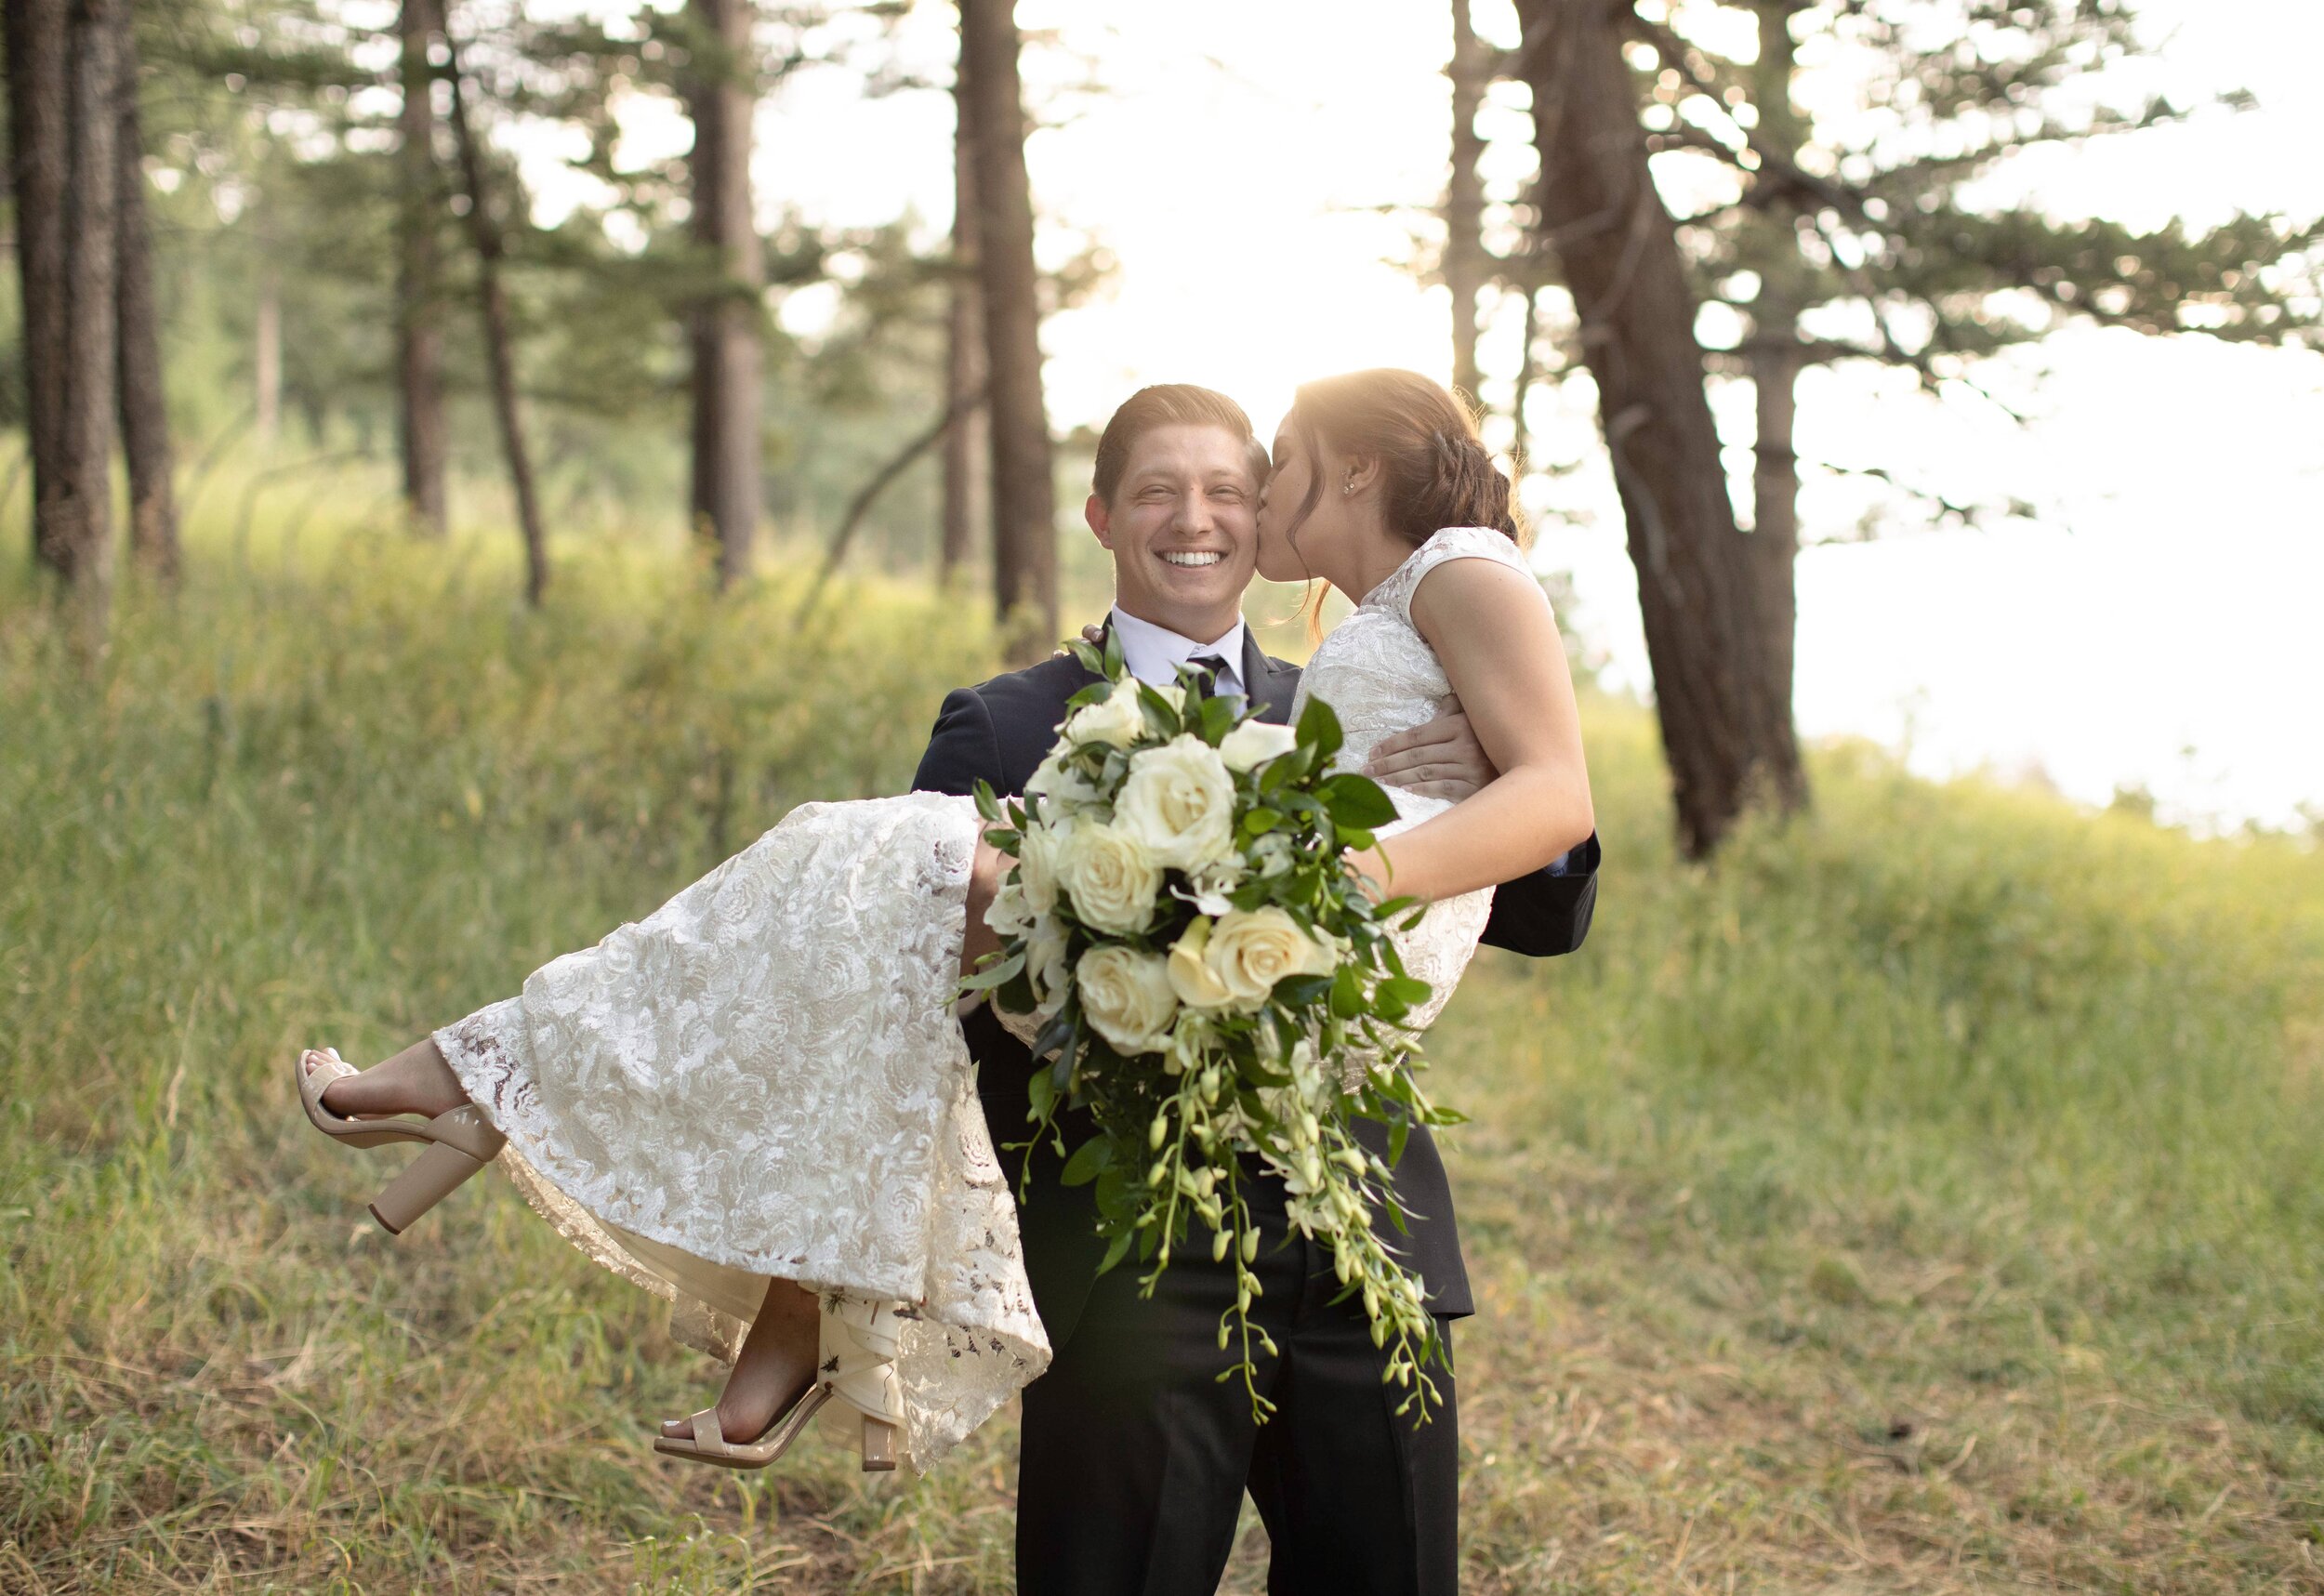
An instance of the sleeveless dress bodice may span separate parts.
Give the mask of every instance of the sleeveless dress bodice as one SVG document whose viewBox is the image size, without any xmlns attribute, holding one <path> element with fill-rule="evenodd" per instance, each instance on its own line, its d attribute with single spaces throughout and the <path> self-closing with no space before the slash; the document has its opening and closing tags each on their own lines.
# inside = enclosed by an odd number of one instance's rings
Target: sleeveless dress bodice
<svg viewBox="0 0 2324 1596">
<path fill-rule="evenodd" d="M 1302 673 L 1291 717 L 1294 724 L 1311 698 L 1323 699 L 1339 717 L 1344 741 L 1334 768 L 1359 772 L 1380 742 L 1425 723 L 1457 704 L 1440 658 L 1411 621 L 1410 603 L 1423 578 L 1441 564 L 1459 559 L 1486 559 L 1532 574 L 1513 539 L 1488 528 L 1455 527 L 1439 530 L 1373 589 L 1317 648 Z M 1407 1018 L 1416 1030 L 1434 1022 L 1460 980 L 1490 917 L 1494 890 L 1488 888 L 1433 903 L 1417 929 L 1394 933 L 1398 950 L 1409 974 L 1431 984 L 1432 996 Z M 1377 833 L 1385 839 L 1452 808 L 1449 800 L 1389 785 L 1384 789 L 1397 807 L 1398 819 Z"/>
</svg>

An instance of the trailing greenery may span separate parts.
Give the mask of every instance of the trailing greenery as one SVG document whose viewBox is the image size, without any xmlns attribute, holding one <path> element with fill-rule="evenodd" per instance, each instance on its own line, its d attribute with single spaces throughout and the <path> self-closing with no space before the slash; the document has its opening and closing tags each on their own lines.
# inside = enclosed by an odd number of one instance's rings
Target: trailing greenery
<svg viewBox="0 0 2324 1596">
<path fill-rule="evenodd" d="M 0 587 L 0 1590 L 137 1592 L 199 1585 L 281 1590 L 1007 1589 L 1011 1430 L 999 1421 L 928 1480 L 865 1481 L 833 1446 L 752 1479 L 655 1462 L 645 1426 L 698 1405 L 719 1373 L 668 1340 L 653 1302 L 580 1260 L 498 1182 L 478 1182 L 399 1242 L 370 1226 L 360 1202 L 389 1156 L 348 1156 L 297 1123 L 287 1061 L 309 1042 L 368 1058 L 510 988 L 537 962 L 653 905 L 799 801 L 898 790 L 948 686 L 985 673 L 989 640 L 965 606 L 900 586 L 839 588 L 803 629 L 788 578 L 713 603 L 693 572 L 649 549 L 564 551 L 548 610 L 522 613 L 502 538 L 439 547 L 261 519 L 243 539 L 197 527 L 182 595 L 125 590 L 112 653 L 84 679 L 41 596 Z M 1467 1589 L 2314 1589 L 2324 1514 L 2324 1182 L 2316 1149 L 2324 1055 L 2324 857 L 2282 838 L 2208 842 L 2034 792 L 1914 781 L 1861 748 L 1819 756 L 1816 812 L 1790 827 L 1747 826 L 1713 872 L 1676 864 L 1650 720 L 1632 706 L 1592 700 L 1588 734 L 1610 865 L 1591 944 L 1547 965 L 1486 955 L 1429 1041 L 1441 1093 L 1477 1116 L 1446 1137 L 1481 1314 L 1457 1327 Z M 1264 1537 L 1239 1546 L 1229 1588 L 1258 1589 Z"/>
</svg>

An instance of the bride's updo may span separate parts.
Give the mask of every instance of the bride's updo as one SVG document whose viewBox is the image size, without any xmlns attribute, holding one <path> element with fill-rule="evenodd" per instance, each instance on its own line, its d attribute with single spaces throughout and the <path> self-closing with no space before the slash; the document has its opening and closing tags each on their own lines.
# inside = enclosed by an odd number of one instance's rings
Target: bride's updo
<svg viewBox="0 0 2324 1596">
<path fill-rule="evenodd" d="M 1312 381 L 1299 388 L 1287 425 L 1310 462 L 1320 460 L 1319 443 L 1343 457 L 1378 459 L 1381 468 L 1383 510 L 1389 529 L 1417 546 L 1444 527 L 1476 526 L 1496 530 L 1522 544 L 1525 539 L 1512 502 L 1512 483 L 1485 449 L 1471 413 L 1445 388 L 1411 371 L 1380 367 Z M 1292 517 L 1292 531 L 1308 518 L 1327 487 L 1319 468 L 1314 470 L 1306 497 Z"/>
</svg>

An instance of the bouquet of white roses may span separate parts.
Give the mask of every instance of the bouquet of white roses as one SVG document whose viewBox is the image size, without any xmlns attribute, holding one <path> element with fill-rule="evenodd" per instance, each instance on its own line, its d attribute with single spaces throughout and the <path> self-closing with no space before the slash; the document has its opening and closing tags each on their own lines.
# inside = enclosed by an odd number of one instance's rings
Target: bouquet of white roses
<svg viewBox="0 0 2324 1596">
<path fill-rule="evenodd" d="M 1261 1418 L 1252 1346 L 1276 1351 L 1248 1313 L 1261 1285 L 1250 1268 L 1261 1242 L 1244 1193 L 1247 1154 L 1286 1181 L 1290 1224 L 1329 1247 L 1345 1294 L 1360 1296 L 1393 1380 L 1425 1406 L 1436 1394 L 1427 1368 L 1441 1348 L 1419 1280 L 1381 1241 L 1370 1224 L 1377 1210 L 1404 1231 L 1390 1176 L 1412 1124 L 1458 1120 L 1428 1101 L 1416 1078 L 1424 1062 L 1403 1021 L 1431 992 L 1406 972 L 1388 930 L 1426 911 L 1409 897 L 1377 904 L 1343 864 L 1342 850 L 1368 848 L 1395 808 L 1369 778 L 1329 771 L 1341 733 L 1330 707 L 1311 698 L 1295 729 L 1260 721 L 1227 699 L 1202 697 L 1191 674 L 1161 689 L 1130 679 L 1113 640 L 1103 652 L 1072 645 L 1099 679 L 1073 698 L 1060 741 L 1015 800 L 977 793 L 992 843 L 1014 858 L 987 917 L 1003 945 L 964 985 L 1039 1022 L 1031 1087 L 1035 1141 L 1048 1136 L 1065 1158 L 1065 1184 L 1094 1183 L 1107 1271 L 1136 1252 L 1148 1291 L 1198 1219 L 1217 1261 L 1233 1258 L 1239 1290 L 1219 1330 Z M 1066 1105 L 1089 1108 L 1098 1134 L 1068 1151 L 1058 1116 Z M 1385 1161 L 1351 1134 L 1362 1117 L 1388 1126 Z"/>
</svg>

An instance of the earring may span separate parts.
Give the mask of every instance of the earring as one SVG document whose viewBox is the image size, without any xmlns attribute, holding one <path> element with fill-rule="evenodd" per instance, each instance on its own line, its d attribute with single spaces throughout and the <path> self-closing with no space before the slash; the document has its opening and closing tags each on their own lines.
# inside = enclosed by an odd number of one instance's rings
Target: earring
<svg viewBox="0 0 2324 1596">
<path fill-rule="evenodd" d="M 1343 495 L 1352 495 L 1354 485 L 1352 473 L 1349 478 L 1343 481 Z"/>
</svg>

